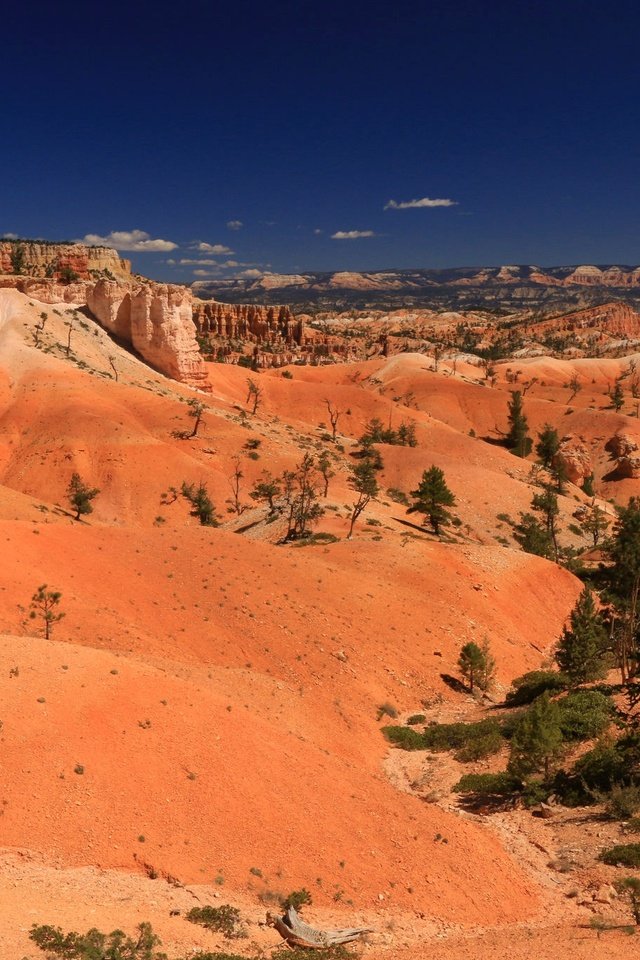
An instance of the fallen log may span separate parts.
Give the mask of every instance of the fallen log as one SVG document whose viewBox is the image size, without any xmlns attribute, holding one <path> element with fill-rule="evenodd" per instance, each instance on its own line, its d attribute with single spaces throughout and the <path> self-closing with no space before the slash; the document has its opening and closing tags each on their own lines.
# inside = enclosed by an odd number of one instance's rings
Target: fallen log
<svg viewBox="0 0 640 960">
<path fill-rule="evenodd" d="M 266 919 L 267 925 L 275 928 L 288 945 L 312 949 L 321 949 L 353 942 L 365 934 L 373 932 L 371 928 L 349 928 L 334 930 L 319 930 L 310 926 L 301 919 L 294 907 L 289 907 L 282 917 L 277 916 L 268 911 Z"/>
</svg>

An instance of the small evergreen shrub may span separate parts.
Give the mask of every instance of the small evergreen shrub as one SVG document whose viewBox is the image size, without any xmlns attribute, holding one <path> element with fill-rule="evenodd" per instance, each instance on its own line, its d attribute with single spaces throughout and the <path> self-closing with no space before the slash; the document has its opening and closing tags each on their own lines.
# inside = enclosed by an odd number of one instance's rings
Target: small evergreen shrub
<svg viewBox="0 0 640 960">
<path fill-rule="evenodd" d="M 580 741 L 593 739 L 601 734 L 610 723 L 612 714 L 612 704 L 608 697 L 597 691 L 588 690 L 572 693 L 557 702 L 560 712 L 560 726 L 565 740 L 572 741 Z"/>
<path fill-rule="evenodd" d="M 530 704 L 545 692 L 554 693 L 567 689 L 567 679 L 561 674 L 554 671 L 531 671 L 512 681 L 512 688 L 507 694 L 505 703 L 509 706 L 521 706 Z"/>
<path fill-rule="evenodd" d="M 598 858 L 606 864 L 614 866 L 620 865 L 633 868 L 640 868 L 640 843 L 616 845 L 603 851 Z"/>
<path fill-rule="evenodd" d="M 409 717 L 406 721 L 408 725 L 413 726 L 418 725 L 426 721 L 426 716 L 422 714 L 414 714 Z"/>
<path fill-rule="evenodd" d="M 224 904 L 218 907 L 208 906 L 192 908 L 185 916 L 188 921 L 203 926 L 212 931 L 222 933 L 226 939 L 239 939 L 247 936 L 246 930 L 241 921 L 239 910 L 227 904 Z"/>
<path fill-rule="evenodd" d="M 494 798 L 509 797 L 518 792 L 522 789 L 522 781 L 505 771 L 499 773 L 465 774 L 452 788 L 453 792 L 467 795 L 472 794 L 479 797 Z"/>
<path fill-rule="evenodd" d="M 309 891 L 304 887 L 299 890 L 292 891 L 289 895 L 284 898 L 281 903 L 283 909 L 286 910 L 292 907 L 298 912 L 304 905 L 312 905 L 312 897 Z"/>
</svg>

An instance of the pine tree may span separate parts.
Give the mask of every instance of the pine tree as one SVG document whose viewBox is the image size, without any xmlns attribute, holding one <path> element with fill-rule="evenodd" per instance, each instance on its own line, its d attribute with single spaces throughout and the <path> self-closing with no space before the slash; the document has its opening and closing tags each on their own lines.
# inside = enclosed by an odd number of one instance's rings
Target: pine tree
<svg viewBox="0 0 640 960">
<path fill-rule="evenodd" d="M 81 515 L 83 516 L 91 514 L 93 510 L 91 502 L 101 491 L 97 488 L 90 488 L 82 481 L 78 473 L 73 472 L 67 491 L 67 497 L 72 507 L 76 512 L 75 520 L 79 520 Z"/>
<path fill-rule="evenodd" d="M 616 381 L 616 385 L 610 395 L 612 405 L 616 412 L 619 412 L 624 404 L 624 391 L 619 381 Z"/>
<path fill-rule="evenodd" d="M 606 532 L 610 524 L 606 513 L 599 505 L 594 503 L 589 512 L 581 524 L 583 531 L 592 537 L 594 548 L 598 546 L 601 538 Z"/>
<path fill-rule="evenodd" d="M 487 690 L 491 684 L 495 668 L 495 662 L 490 653 L 488 639 L 481 646 L 472 641 L 468 642 L 462 647 L 458 660 L 458 665 L 461 674 L 468 684 L 470 692 L 473 693 L 476 686 L 483 690 Z"/>
<path fill-rule="evenodd" d="M 219 526 L 215 514 L 215 507 L 208 494 L 206 485 L 203 481 L 197 486 L 183 482 L 181 489 L 182 496 L 192 505 L 191 516 L 196 517 L 202 526 Z"/>
<path fill-rule="evenodd" d="M 514 538 L 525 552 L 552 560 L 554 553 L 552 540 L 544 524 L 536 517 L 529 513 L 521 513 L 519 523 L 514 526 L 513 533 Z"/>
<path fill-rule="evenodd" d="M 532 509 L 542 514 L 544 519 L 544 524 L 552 545 L 553 551 L 553 559 L 557 563 L 559 558 L 558 531 L 557 519 L 559 514 L 559 509 L 557 496 L 550 486 L 546 486 L 542 492 L 533 496 L 531 505 Z"/>
<path fill-rule="evenodd" d="M 414 500 L 414 502 L 407 512 L 418 512 L 425 515 L 425 520 L 429 521 L 435 534 L 438 535 L 440 531 L 440 526 L 448 520 L 450 515 L 446 508 L 455 504 L 455 497 L 446 484 L 444 472 L 434 465 L 423 473 L 420 484 L 416 490 L 409 493 Z"/>
<path fill-rule="evenodd" d="M 545 423 L 543 429 L 538 435 L 538 442 L 535 448 L 536 454 L 545 468 L 550 468 L 554 458 L 560 447 L 560 442 L 557 430 L 547 423 Z"/>
<path fill-rule="evenodd" d="M 632 496 L 627 506 L 618 510 L 618 520 L 615 526 L 613 539 L 607 550 L 607 554 L 612 563 L 608 576 L 608 597 L 611 601 L 615 615 L 615 638 L 616 655 L 623 685 L 636 674 L 640 665 L 640 653 L 638 641 L 638 635 L 640 627 L 640 499 Z"/>
<path fill-rule="evenodd" d="M 560 757 L 563 744 L 563 737 L 560 725 L 560 712 L 557 704 L 550 700 L 549 694 L 545 691 L 533 704 L 518 723 L 511 739 L 511 753 L 507 771 L 523 779 L 533 773 L 543 771 L 548 779 L 552 763 Z"/>
<path fill-rule="evenodd" d="M 511 400 L 508 404 L 508 419 L 510 427 L 506 440 L 508 448 L 516 455 L 524 458 L 531 452 L 532 441 L 528 434 L 528 422 L 524 414 L 522 400 L 522 395 L 521 391 L 511 391 Z"/>
<path fill-rule="evenodd" d="M 349 531 L 347 539 L 351 539 L 356 521 L 372 499 L 376 497 L 379 491 L 376 474 L 378 469 L 377 464 L 371 458 L 366 458 L 351 468 L 351 474 L 347 482 L 351 488 L 358 495 L 355 503 L 353 504 Z"/>
<path fill-rule="evenodd" d="M 594 597 L 588 586 L 585 586 L 571 614 L 569 623 L 564 629 L 555 654 L 555 658 L 560 670 L 568 676 L 573 686 L 598 679 L 603 675 L 602 657 L 607 645 L 607 633 L 601 616 L 596 607 Z"/>
<path fill-rule="evenodd" d="M 43 622 L 45 639 L 50 639 L 54 625 L 64 618 L 65 612 L 58 612 L 58 606 L 63 594 L 59 591 L 51 591 L 47 589 L 47 584 L 42 584 L 37 590 L 32 597 L 29 616 L 31 620 L 41 616 Z"/>
</svg>

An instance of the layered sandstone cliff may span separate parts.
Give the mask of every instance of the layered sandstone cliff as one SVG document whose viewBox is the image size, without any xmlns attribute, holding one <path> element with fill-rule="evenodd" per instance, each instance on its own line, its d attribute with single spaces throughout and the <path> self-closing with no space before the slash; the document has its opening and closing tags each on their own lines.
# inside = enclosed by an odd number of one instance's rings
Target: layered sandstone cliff
<svg viewBox="0 0 640 960">
<path fill-rule="evenodd" d="M 71 243 L 46 243 L 28 240 L 1 240 L 0 245 L 0 274 L 16 274 L 34 277 L 58 279 L 71 276 L 85 281 L 94 278 L 101 274 L 111 275 L 115 278 L 128 278 L 132 275 L 130 261 L 121 259 L 116 250 L 105 247 L 94 247 Z"/>
<path fill-rule="evenodd" d="M 199 351 L 192 315 L 193 308 L 191 290 L 182 286 L 149 282 L 132 282 L 125 284 L 103 279 L 86 288 L 86 302 L 90 311 L 107 330 L 130 344 L 149 365 L 172 378 L 203 390 L 210 390 L 205 363 Z"/>
</svg>

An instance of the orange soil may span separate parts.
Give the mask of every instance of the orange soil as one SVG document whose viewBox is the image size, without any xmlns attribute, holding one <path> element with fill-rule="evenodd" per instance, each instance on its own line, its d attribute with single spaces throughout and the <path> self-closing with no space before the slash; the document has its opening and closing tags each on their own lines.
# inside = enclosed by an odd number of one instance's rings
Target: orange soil
<svg viewBox="0 0 640 960">
<path fill-rule="evenodd" d="M 570 574 L 545 561 L 496 544 L 496 514 L 527 509 L 531 496 L 527 463 L 477 438 L 506 423 L 505 384 L 493 389 L 423 370 L 424 358 L 403 357 L 344 367 L 293 370 L 293 381 L 273 372 L 259 377 L 263 395 L 257 415 L 243 426 L 247 371 L 212 365 L 212 392 L 199 437 L 189 442 L 170 435 L 191 425 L 182 399 L 192 394 L 120 353 L 102 332 L 77 331 L 75 348 L 95 374 L 29 346 L 28 334 L 40 310 L 14 291 L 0 291 L 10 309 L 0 327 L 3 373 L 0 383 L 0 551 L 1 844 L 24 850 L 43 870 L 82 867 L 141 873 L 145 864 L 184 883 L 208 884 L 224 876 L 225 898 L 244 897 L 260 914 L 257 893 L 309 887 L 319 910 L 373 911 L 391 920 L 421 913 L 432 923 L 476 928 L 539 919 L 547 899 L 535 877 L 480 822 L 396 791 L 382 770 L 386 747 L 375 718 L 381 702 L 414 713 L 423 699 L 461 699 L 441 679 L 455 672 L 460 645 L 489 637 L 501 686 L 547 657 L 581 586 Z M 347 449 L 336 461 L 327 514 L 320 527 L 345 537 L 348 526 L 348 453 L 369 418 L 416 420 L 419 447 L 385 447 L 383 486 L 411 490 L 432 461 L 444 467 L 468 532 L 464 541 L 445 545 L 425 535 L 407 536 L 404 508 L 381 496 L 361 520 L 354 540 L 301 549 L 274 545 L 269 525 L 260 524 L 258 540 L 196 525 L 183 501 L 160 506 L 169 487 L 205 479 L 223 518 L 234 456 L 240 455 L 245 493 L 265 468 L 277 473 L 316 448 L 327 424 L 326 396 L 342 411 L 338 432 Z M 575 422 L 603 443 L 624 419 L 612 414 L 565 413 L 560 383 L 555 400 L 526 398 L 531 423 Z M 65 617 L 47 642 L 23 612 L 41 582 L 62 591 Z M 79 894 L 76 914 L 70 893 L 59 902 L 27 877 L 15 883 L 33 887 L 38 921 L 91 925 Z M 74 469 L 101 491 L 89 522 L 75 523 L 69 514 L 64 492 Z M 461 940 L 428 950 L 441 957 L 486 956 L 484 942 Z M 15 897 L 0 937 L 9 937 L 21 908 Z M 109 351 L 117 355 L 121 382 L 107 380 Z M 62 317 L 48 320 L 47 336 L 62 341 Z M 257 462 L 245 456 L 249 437 L 261 439 Z M 567 516 L 582 494 L 574 489 L 562 504 Z M 101 913 L 102 926 L 119 925 L 114 908 Z"/>
</svg>

